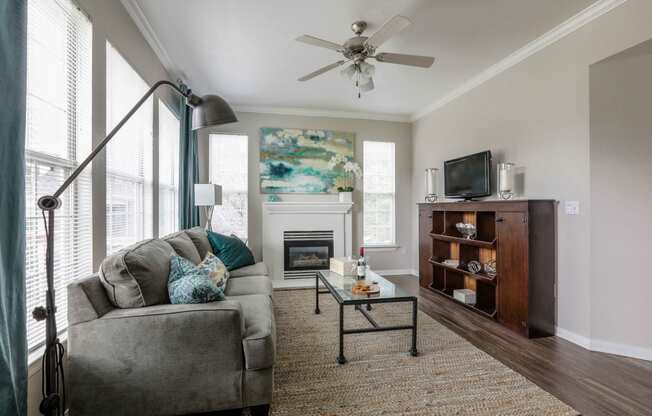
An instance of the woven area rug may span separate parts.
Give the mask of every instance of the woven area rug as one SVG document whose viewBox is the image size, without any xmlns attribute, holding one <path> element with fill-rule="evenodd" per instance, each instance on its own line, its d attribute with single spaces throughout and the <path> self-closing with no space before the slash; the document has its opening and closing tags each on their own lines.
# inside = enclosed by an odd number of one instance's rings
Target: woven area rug
<svg viewBox="0 0 652 416">
<path fill-rule="evenodd" d="M 321 416 L 434 415 L 537 415 L 578 415 L 576 411 L 491 357 L 422 312 L 418 315 L 418 357 L 412 357 L 408 354 L 410 343 L 410 331 L 349 335 L 345 337 L 345 354 L 348 364 L 337 365 L 338 337 L 337 304 L 329 294 L 320 295 L 320 315 L 314 315 L 314 290 L 285 290 L 274 293 L 277 322 L 277 351 L 272 415 L 280 416 L 317 415 Z M 375 304 L 372 314 L 381 325 L 411 323 L 411 304 Z M 365 318 L 351 307 L 345 307 L 345 328 L 370 326 Z"/>
</svg>

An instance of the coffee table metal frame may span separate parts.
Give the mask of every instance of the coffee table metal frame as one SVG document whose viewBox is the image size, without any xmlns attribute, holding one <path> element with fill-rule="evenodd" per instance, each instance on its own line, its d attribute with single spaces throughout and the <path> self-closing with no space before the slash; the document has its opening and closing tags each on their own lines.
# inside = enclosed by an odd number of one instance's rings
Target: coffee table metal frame
<svg viewBox="0 0 652 416">
<path fill-rule="evenodd" d="M 316 273 L 315 296 L 316 305 L 315 310 L 315 314 L 320 314 L 319 301 L 319 295 L 329 293 L 334 297 L 339 306 L 339 355 L 337 359 L 338 364 L 345 364 L 347 361 L 344 355 L 344 335 L 389 331 L 412 330 L 412 345 L 409 352 L 413 357 L 418 355 L 417 346 L 417 329 L 418 301 L 416 296 L 403 296 L 376 298 L 369 296 L 365 298 L 351 299 L 343 299 L 336 290 L 325 277 L 323 273 L 329 271 L 319 271 Z M 380 326 L 368 312 L 372 310 L 372 304 L 391 303 L 398 303 L 401 302 L 412 302 L 412 325 Z M 348 329 L 344 329 L 344 306 L 351 305 L 365 317 L 373 327 L 366 328 Z M 319 285 L 320 280 L 328 290 L 320 290 Z M 366 310 L 361 306 L 366 305 Z"/>
</svg>

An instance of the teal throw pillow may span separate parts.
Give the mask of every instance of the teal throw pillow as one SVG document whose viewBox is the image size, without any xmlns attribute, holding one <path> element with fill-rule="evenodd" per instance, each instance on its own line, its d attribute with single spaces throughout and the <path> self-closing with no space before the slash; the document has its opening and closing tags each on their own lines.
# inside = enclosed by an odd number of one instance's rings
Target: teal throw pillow
<svg viewBox="0 0 652 416">
<path fill-rule="evenodd" d="M 170 273 L 168 279 L 168 291 L 171 304 L 189 304 L 206 303 L 225 299 L 224 293 L 211 278 L 209 272 L 196 266 L 190 261 L 180 256 L 175 255 L 170 258 Z"/>
<path fill-rule="evenodd" d="M 250 265 L 255 264 L 254 256 L 243 241 L 236 237 L 232 237 L 209 231 L 207 233 L 208 239 L 216 256 L 224 263 L 229 271 Z"/>
</svg>

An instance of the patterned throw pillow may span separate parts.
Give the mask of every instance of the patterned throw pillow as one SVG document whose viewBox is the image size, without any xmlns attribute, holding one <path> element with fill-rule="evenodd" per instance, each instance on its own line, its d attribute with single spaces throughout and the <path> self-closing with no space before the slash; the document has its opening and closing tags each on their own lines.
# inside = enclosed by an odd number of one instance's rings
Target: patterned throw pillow
<svg viewBox="0 0 652 416">
<path fill-rule="evenodd" d="M 225 299 L 223 291 L 211 278 L 206 270 L 201 269 L 190 261 L 177 255 L 173 255 L 170 260 L 170 272 L 168 280 L 168 291 L 171 304 L 189 304 L 206 303 Z"/>
<path fill-rule="evenodd" d="M 218 287 L 224 291 L 227 281 L 230 276 L 229 272 L 223 262 L 216 256 L 209 251 L 203 261 L 196 267 L 205 272 L 206 272 L 211 279 Z"/>
</svg>

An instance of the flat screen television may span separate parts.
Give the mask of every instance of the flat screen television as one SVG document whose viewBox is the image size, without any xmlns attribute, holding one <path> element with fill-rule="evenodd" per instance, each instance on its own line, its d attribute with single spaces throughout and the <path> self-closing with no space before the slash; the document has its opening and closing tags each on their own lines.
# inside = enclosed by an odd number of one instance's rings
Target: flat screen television
<svg viewBox="0 0 652 416">
<path fill-rule="evenodd" d="M 491 151 L 486 151 L 450 160 L 444 162 L 445 192 L 445 196 L 449 198 L 454 198 L 469 199 L 491 195 Z"/>
</svg>

